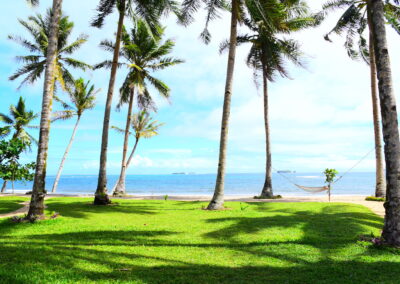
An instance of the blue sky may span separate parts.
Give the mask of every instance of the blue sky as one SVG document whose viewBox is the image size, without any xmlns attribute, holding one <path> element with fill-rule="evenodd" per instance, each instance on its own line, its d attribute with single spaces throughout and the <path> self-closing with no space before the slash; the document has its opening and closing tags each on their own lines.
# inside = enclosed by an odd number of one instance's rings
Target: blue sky
<svg viewBox="0 0 400 284">
<path fill-rule="evenodd" d="M 279 79 L 270 85 L 271 128 L 273 157 L 273 166 L 278 169 L 288 169 L 300 171 L 321 171 L 328 166 L 344 171 L 374 147 L 373 139 L 372 116 L 368 68 L 364 63 L 351 61 L 343 48 L 343 39 L 333 36 L 334 44 L 324 41 L 323 36 L 338 18 L 337 14 L 331 16 L 321 27 L 297 34 L 306 55 L 307 71 L 288 65 L 293 80 Z M 158 137 L 141 141 L 129 174 L 166 174 L 178 171 L 205 173 L 214 173 L 217 165 L 220 123 L 224 89 L 227 55 L 218 53 L 219 43 L 229 35 L 229 15 L 225 14 L 209 26 L 213 36 L 211 44 L 206 46 L 198 38 L 204 23 L 204 12 L 197 16 L 196 22 L 187 28 L 177 25 L 174 16 L 163 20 L 167 28 L 167 37 L 177 41 L 173 56 L 186 60 L 185 64 L 157 73 L 171 88 L 171 103 L 165 102 L 153 91 L 159 109 L 154 118 L 165 123 Z M 265 149 L 261 89 L 257 90 L 253 82 L 252 71 L 247 68 L 244 62 L 249 47 L 245 45 L 239 48 L 236 66 L 230 128 L 227 171 L 231 173 L 263 172 L 265 167 Z M 21 0 L 17 1 L 3 1 L 0 22 L 0 112 L 8 112 L 8 106 L 17 102 L 19 95 L 25 98 L 30 109 L 40 112 L 43 81 L 17 90 L 19 83 L 6 80 L 19 66 L 14 57 L 28 52 L 6 38 L 8 34 L 27 35 L 17 22 L 17 18 L 25 19 L 30 15 L 43 12 L 51 4 L 51 0 L 42 0 L 39 8 L 31 9 Z M 73 73 L 92 81 L 100 89 L 96 108 L 83 116 L 77 136 L 65 166 L 64 174 L 97 174 L 104 106 L 109 76 L 109 72 L 104 70 L 83 73 L 79 71 Z M 82 33 L 90 35 L 89 41 L 74 57 L 91 64 L 110 58 L 110 54 L 98 49 L 100 40 L 113 38 L 117 20 L 115 15 L 107 19 L 105 27 L 101 30 L 90 27 L 89 22 L 93 15 L 98 0 L 64 1 L 64 12 L 75 22 L 74 37 Z M 52 124 L 49 148 L 48 173 L 55 174 L 72 131 L 74 120 Z M 108 160 L 108 174 L 115 174 L 119 172 L 123 136 L 111 131 Z M 400 54 L 393 51 L 400 49 L 400 36 L 389 30 L 388 34 L 396 94 L 400 94 Z M 126 107 L 120 112 L 112 112 L 111 125 L 123 126 L 126 112 Z M 374 171 L 374 155 L 371 154 L 356 170 L 361 171 Z M 116 88 L 118 89 L 125 75 L 125 70 L 119 70 Z M 324 1 L 309 1 L 312 8 L 316 11 Z M 35 159 L 36 149 L 23 158 L 27 161 Z M 120 94 L 114 93 L 114 106 Z M 55 104 L 55 111 L 61 107 Z M 36 136 L 35 130 L 30 132 Z"/>
</svg>

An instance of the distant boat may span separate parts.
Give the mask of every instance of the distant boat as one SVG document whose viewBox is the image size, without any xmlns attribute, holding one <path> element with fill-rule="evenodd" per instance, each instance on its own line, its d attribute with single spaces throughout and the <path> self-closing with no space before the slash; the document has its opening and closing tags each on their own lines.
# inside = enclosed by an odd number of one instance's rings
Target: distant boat
<svg viewBox="0 0 400 284">
<path fill-rule="evenodd" d="M 285 174 L 292 173 L 296 173 L 296 171 L 286 170 L 279 170 L 276 172 L 281 173 L 287 173 Z"/>
<path fill-rule="evenodd" d="M 175 173 L 171 173 L 174 175 L 185 175 L 188 173 L 182 172 L 179 172 Z"/>
</svg>

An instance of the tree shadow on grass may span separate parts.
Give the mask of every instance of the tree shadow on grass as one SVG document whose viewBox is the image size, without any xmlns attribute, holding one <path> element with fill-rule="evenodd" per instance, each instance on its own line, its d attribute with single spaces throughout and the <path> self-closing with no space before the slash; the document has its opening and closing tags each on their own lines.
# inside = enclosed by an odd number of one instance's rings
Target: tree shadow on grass
<svg viewBox="0 0 400 284">
<path fill-rule="evenodd" d="M 245 234 L 254 234 L 264 230 L 266 235 L 268 235 L 268 230 L 277 229 L 294 229 L 301 230 L 303 235 L 301 239 L 295 240 L 295 243 L 311 245 L 321 250 L 330 249 L 338 249 L 347 244 L 355 243 L 361 234 L 371 234 L 371 228 L 382 229 L 382 218 L 372 213 L 358 212 L 345 212 L 346 205 L 337 204 L 337 205 L 332 204 L 329 206 L 322 206 L 319 212 L 305 211 L 297 211 L 289 208 L 285 209 L 274 209 L 273 207 L 268 210 L 268 206 L 263 206 L 264 211 L 271 213 L 276 213 L 276 215 L 256 217 L 233 217 L 208 219 L 207 223 L 231 223 L 227 226 L 204 234 L 204 237 L 218 240 L 223 239 L 227 239 L 232 243 L 237 242 L 236 238 L 240 235 Z M 268 240 L 265 245 L 269 245 Z"/>
<path fill-rule="evenodd" d="M 176 260 L 171 257 L 156 257 L 142 253 L 134 253 L 107 251 L 97 249 L 63 246 L 43 247 L 31 245 L 24 247 L 12 247 L 4 246 L 0 248 L 3 255 L 13 255 L 18 261 L 0 263 L 0 278 L 3 283 L 76 283 L 101 282 L 158 283 L 324 283 L 398 283 L 399 262 L 381 261 L 372 262 L 352 261 L 345 261 L 329 259 L 312 262 L 307 262 L 283 267 L 270 265 L 250 265 L 238 267 L 234 266 L 197 264 L 190 259 L 183 261 Z M 84 266 L 83 263 L 90 263 L 90 266 Z"/>
<path fill-rule="evenodd" d="M 347 257 L 342 255 L 339 258 L 335 251 L 355 243 L 358 235 L 367 233 L 382 226 L 382 219 L 371 213 L 345 211 L 343 205 L 333 204 L 328 207 L 323 206 L 315 212 L 288 208 L 277 210 L 276 206 L 263 206 L 263 210 L 273 214 L 268 216 L 248 214 L 244 216 L 208 219 L 206 225 L 228 224 L 203 235 L 205 242 L 197 243 L 183 242 L 178 238 L 168 238 L 178 232 L 158 230 L 152 231 L 117 230 L 44 234 L 32 234 L 13 240 L 11 236 L 2 235 L 0 249 L 0 279 L 6 283 L 81 283 L 94 282 L 161 283 L 332 283 L 399 283 L 400 255 L 392 250 L 378 249 L 371 246 Z M 292 230 L 302 230 L 299 238 L 278 240 L 268 239 L 268 232 L 277 228 L 285 232 Z M 222 249 L 227 256 L 244 257 L 255 255 L 246 262 L 237 262 L 228 259 L 222 264 L 212 260 L 214 252 L 216 256 Z M 247 242 L 242 240 L 244 235 L 261 233 L 266 235 L 265 241 Z M 291 251 L 298 247 L 307 249 L 312 248 L 320 253 L 314 258 L 303 258 L 302 251 Z M 213 212 L 212 218 L 225 212 Z M 362 259 L 369 255 L 368 262 Z"/>
<path fill-rule="evenodd" d="M 153 206 L 139 205 L 140 204 L 121 202 L 115 202 L 108 206 L 97 206 L 85 200 L 85 201 L 70 202 L 66 203 L 61 201 L 49 200 L 46 205 L 47 205 L 47 210 L 59 212 L 62 216 L 76 218 L 84 218 L 93 213 L 96 214 L 118 214 L 122 213 L 127 214 L 148 215 L 152 215 L 157 214 L 157 208 Z"/>
<path fill-rule="evenodd" d="M 21 205 L 22 202 L 28 201 L 28 199 L 23 197 L 0 197 L 0 214 L 4 214 L 9 213 L 23 207 L 25 205 Z"/>
</svg>

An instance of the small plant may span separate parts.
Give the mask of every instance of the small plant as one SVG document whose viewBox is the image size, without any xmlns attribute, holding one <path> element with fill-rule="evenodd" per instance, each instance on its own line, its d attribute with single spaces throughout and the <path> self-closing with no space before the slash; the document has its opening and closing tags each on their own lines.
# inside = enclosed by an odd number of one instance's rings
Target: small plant
<svg viewBox="0 0 400 284">
<path fill-rule="evenodd" d="M 169 197 L 168 195 L 164 195 L 164 200 L 167 201 Z"/>
<path fill-rule="evenodd" d="M 336 176 L 337 176 L 338 172 L 336 169 L 332 169 L 326 168 L 324 172 L 326 178 L 325 183 L 329 184 L 328 185 L 328 190 L 329 202 L 331 199 L 331 185 L 334 181 Z"/>
<path fill-rule="evenodd" d="M 242 202 L 240 202 L 240 209 L 241 211 L 245 211 L 249 206 L 250 205 L 245 205 L 244 207 Z"/>
</svg>

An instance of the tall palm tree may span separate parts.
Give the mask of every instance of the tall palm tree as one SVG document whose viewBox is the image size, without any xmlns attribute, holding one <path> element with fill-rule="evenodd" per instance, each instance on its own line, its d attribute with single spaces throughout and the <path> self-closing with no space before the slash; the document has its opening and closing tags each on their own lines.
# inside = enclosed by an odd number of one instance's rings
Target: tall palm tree
<svg viewBox="0 0 400 284">
<path fill-rule="evenodd" d="M 130 124 L 134 132 L 128 131 L 128 135 L 133 135 L 135 138 L 135 143 L 133 148 L 125 165 L 124 177 L 119 176 L 119 180 L 123 177 L 123 182 L 125 186 L 125 175 L 128 168 L 133 158 L 139 142 L 140 138 L 150 138 L 154 136 L 158 135 L 158 130 L 163 124 L 158 122 L 157 120 L 153 120 L 150 116 L 147 110 L 143 110 L 138 113 L 133 115 Z M 111 127 L 120 133 L 126 134 L 126 129 L 122 129 L 114 126 Z M 125 194 L 125 187 L 124 192 Z"/>
<path fill-rule="evenodd" d="M 150 75 L 152 71 L 162 70 L 166 68 L 183 62 L 182 60 L 166 57 L 172 50 L 175 44 L 172 40 L 161 41 L 165 28 L 158 27 L 157 36 L 151 34 L 144 21 L 138 20 L 135 25 L 130 34 L 123 28 L 122 41 L 123 45 L 121 49 L 120 55 L 125 60 L 118 65 L 125 66 L 128 68 L 128 73 L 120 90 L 120 100 L 118 108 L 123 104 L 129 103 L 126 124 L 124 142 L 120 177 L 114 189 L 113 195 L 117 196 L 125 194 L 125 180 L 127 164 L 126 157 L 129 141 L 129 130 L 131 123 L 132 110 L 136 92 L 137 106 L 142 109 L 154 108 L 153 98 L 148 89 L 148 84 L 154 87 L 162 97 L 168 99 L 170 94 L 170 89 L 164 82 Z M 108 41 L 104 41 L 100 44 L 102 48 L 109 51 L 114 51 L 114 46 L 112 42 Z M 109 67 L 113 64 L 109 61 L 104 61 L 95 67 Z"/>
<path fill-rule="evenodd" d="M 20 24 L 27 30 L 32 37 L 33 41 L 14 35 L 9 36 L 10 39 L 29 50 L 31 54 L 24 56 L 17 56 L 16 59 L 24 64 L 8 79 L 15 80 L 20 77 L 24 77 L 21 83 L 20 87 L 28 83 L 32 84 L 38 80 L 45 72 L 47 55 L 49 48 L 49 41 L 51 28 L 52 10 L 48 9 L 45 16 L 39 15 L 29 17 L 27 21 L 19 20 Z M 86 42 L 88 37 L 84 33 L 71 43 L 69 41 L 74 27 L 74 23 L 70 21 L 68 16 L 61 16 L 59 23 L 59 32 L 55 64 L 55 81 L 65 90 L 68 84 L 73 84 L 74 81 L 68 67 L 78 68 L 82 70 L 90 69 L 91 66 L 70 56 Z"/>
<path fill-rule="evenodd" d="M 262 15 L 253 10 L 251 21 L 245 23 L 254 34 L 238 37 L 238 43 L 251 42 L 251 47 L 247 59 L 247 65 L 254 70 L 255 82 L 258 78 L 260 72 L 263 83 L 264 115 L 265 134 L 266 136 L 266 173 L 264 185 L 260 197 L 263 198 L 273 198 L 272 175 L 272 166 L 270 132 L 269 117 L 268 88 L 268 81 L 274 82 L 276 75 L 289 78 L 288 72 L 285 66 L 287 60 L 298 66 L 304 67 L 301 61 L 301 53 L 298 42 L 294 40 L 281 37 L 285 34 L 290 34 L 319 24 L 314 15 L 311 15 L 305 1 L 298 0 L 286 6 L 285 13 L 275 13 L 275 19 L 272 26 L 265 26 L 261 20 Z M 224 44 L 221 48 L 224 49 Z"/>
<path fill-rule="evenodd" d="M 385 209 L 385 216 L 384 227 L 382 233 L 382 237 L 387 244 L 399 247 L 400 245 L 400 146 L 400 139 L 398 127 L 398 119 L 396 101 L 393 88 L 390 59 L 387 45 L 384 14 L 384 3 L 380 0 L 369 0 L 371 15 L 372 31 L 374 39 L 374 46 L 378 80 L 380 103 L 381 108 L 383 136 L 385 145 L 384 149 L 386 164 L 386 179 L 387 183 Z"/>
<path fill-rule="evenodd" d="M 88 110 L 93 109 L 95 106 L 96 94 L 100 91 L 95 89 L 94 85 L 90 85 L 90 81 L 85 81 L 82 77 L 74 81 L 74 84 L 67 92 L 72 105 L 60 100 L 58 97 L 54 97 L 61 102 L 65 110 L 53 113 L 53 117 L 52 121 L 61 120 L 66 120 L 76 116 L 76 122 L 69 142 L 61 161 L 54 183 L 52 189 L 52 193 L 55 193 L 57 188 L 62 171 L 67 157 L 75 137 L 78 127 L 81 118 L 84 112 Z"/>
<path fill-rule="evenodd" d="M 39 115 L 31 111 L 27 111 L 25 101 L 21 96 L 16 106 L 12 105 L 10 107 L 10 115 L 5 115 L 7 114 L 0 113 L 0 122 L 5 123 L 8 130 L 7 134 L 11 133 L 11 129 L 13 129 L 13 139 L 17 138 L 21 140 L 25 143 L 30 145 L 33 142 L 37 144 L 37 140 L 30 134 L 26 130 L 26 128 L 35 128 L 35 126 L 31 125 L 32 121 L 36 119 Z M 6 190 L 7 180 L 5 180 L 1 189 L 2 194 Z"/>
<path fill-rule="evenodd" d="M 217 176 L 214 194 L 212 200 L 206 209 L 213 210 L 223 209 L 224 200 L 224 184 L 226 163 L 228 132 L 232 91 L 234 68 L 236 55 L 237 33 L 237 26 L 241 18 L 244 3 L 239 0 L 230 0 L 231 5 L 230 10 L 231 15 L 229 47 L 227 69 L 222 117 L 220 141 L 219 159 Z M 190 23 L 193 19 L 193 15 L 198 9 L 203 2 L 205 4 L 207 11 L 206 24 L 201 36 L 205 43 L 209 42 L 211 38 L 211 34 L 208 28 L 209 22 L 219 16 L 219 10 L 229 10 L 228 3 L 222 0 L 213 1 L 209 0 L 184 0 L 182 4 L 182 13 L 186 23 Z"/>
<path fill-rule="evenodd" d="M 30 204 L 28 213 L 26 218 L 29 220 L 35 220 L 38 216 L 42 216 L 44 212 L 44 198 L 46 193 L 45 186 L 46 168 L 48 145 L 50 126 L 51 107 L 53 95 L 54 83 L 57 76 L 56 68 L 58 40 L 59 23 L 61 15 L 62 5 L 62 0 L 53 0 L 52 15 L 50 21 L 48 41 L 48 46 L 46 52 L 46 59 L 42 105 L 38 149 L 35 175 Z"/>
<path fill-rule="evenodd" d="M 224 186 L 226 167 L 227 146 L 228 138 L 228 130 L 229 122 L 234 70 L 236 53 L 237 37 L 237 29 L 238 23 L 244 23 L 249 22 L 253 12 L 261 15 L 260 20 L 268 27 L 273 26 L 274 17 L 276 13 L 284 13 L 285 7 L 293 2 L 298 2 L 298 0 L 267 0 L 263 1 L 259 0 L 250 0 L 246 1 L 236 0 L 227 1 L 221 0 L 184 0 L 182 4 L 182 17 L 186 23 L 190 23 L 193 18 L 193 14 L 198 10 L 202 3 L 206 6 L 207 11 L 206 24 L 201 36 L 207 44 L 211 38 L 211 34 L 208 28 L 209 21 L 219 17 L 219 10 L 229 10 L 231 14 L 230 36 L 228 44 L 229 47 L 227 69 L 221 127 L 219 158 L 217 175 L 215 189 L 212 199 L 207 208 L 209 210 L 217 210 L 223 208 L 224 200 Z"/>
<path fill-rule="evenodd" d="M 114 9 L 117 8 L 119 15 L 118 24 L 114 46 L 115 46 L 111 67 L 109 84 L 108 89 L 103 124 L 99 172 L 98 183 L 95 195 L 94 204 L 99 205 L 108 205 L 110 202 L 107 192 L 107 182 L 106 169 L 107 159 L 108 135 L 113 95 L 116 76 L 117 72 L 123 26 L 125 17 L 128 15 L 135 21 L 141 18 L 151 30 L 158 26 L 158 21 L 161 15 L 172 11 L 178 14 L 178 4 L 173 0 L 157 0 L 151 1 L 129 0 L 100 0 L 97 9 L 98 13 L 92 22 L 92 26 L 100 28 L 103 26 L 106 17 L 113 13 Z"/>
<path fill-rule="evenodd" d="M 367 0 L 335 0 L 324 4 L 323 9 L 326 13 L 338 9 L 345 9 L 335 26 L 324 38 L 330 41 L 329 35 L 333 33 L 340 35 L 345 34 L 346 36 L 345 47 L 350 58 L 356 60 L 361 58 L 370 66 L 371 93 L 373 110 L 373 118 L 375 145 L 376 167 L 376 176 L 375 197 L 384 197 L 386 185 L 382 141 L 382 135 L 379 102 L 377 90 L 377 80 L 375 56 L 374 43 L 374 37 L 372 32 L 371 11 Z M 390 1 L 386 1 L 385 6 L 385 18 L 396 31 L 400 33 L 400 9 Z M 368 32 L 366 37 L 365 32 L 368 27 Z"/>
</svg>

